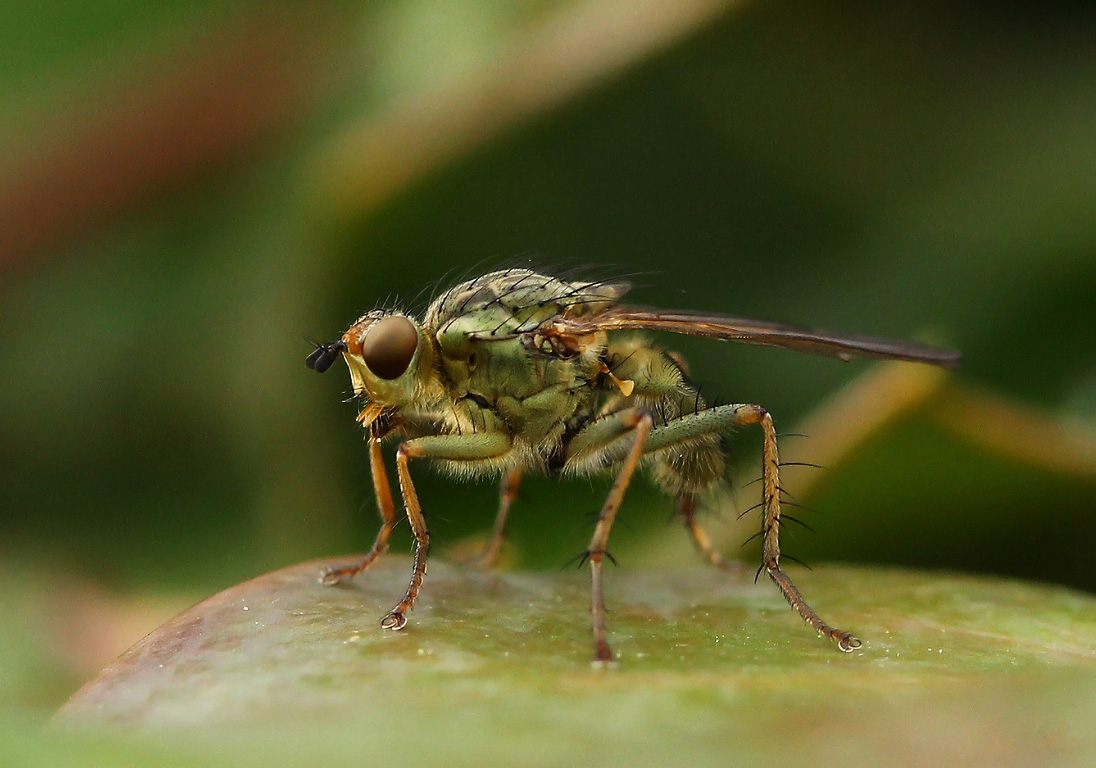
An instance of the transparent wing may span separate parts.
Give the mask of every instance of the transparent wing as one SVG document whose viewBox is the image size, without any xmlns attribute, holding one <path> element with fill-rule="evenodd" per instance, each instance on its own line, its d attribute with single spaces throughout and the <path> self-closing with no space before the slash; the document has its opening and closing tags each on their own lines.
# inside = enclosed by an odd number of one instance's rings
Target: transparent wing
<svg viewBox="0 0 1096 768">
<path fill-rule="evenodd" d="M 899 340 L 804 329 L 776 323 L 687 310 L 664 310 L 618 305 L 592 317 L 559 320 L 556 327 L 562 332 L 580 334 L 596 331 L 641 330 L 663 331 L 759 345 L 781 347 L 845 360 L 860 358 L 892 359 L 932 364 L 948 368 L 957 368 L 962 355 L 954 350 Z"/>
</svg>

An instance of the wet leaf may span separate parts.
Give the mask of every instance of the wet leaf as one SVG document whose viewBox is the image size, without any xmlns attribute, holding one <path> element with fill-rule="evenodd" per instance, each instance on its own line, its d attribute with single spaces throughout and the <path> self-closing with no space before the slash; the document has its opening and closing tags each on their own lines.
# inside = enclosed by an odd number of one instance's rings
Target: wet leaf
<svg viewBox="0 0 1096 768">
<path fill-rule="evenodd" d="M 586 572 L 491 573 L 433 562 L 423 596 L 404 632 L 383 632 L 377 620 L 401 594 L 409 560 L 391 556 L 346 587 L 326 588 L 315 581 L 321 563 L 305 563 L 248 581 L 193 607 L 149 635 L 75 695 L 61 712 L 62 723 L 136 726 L 170 739 L 196 733 L 218 745 L 218 754 L 265 755 L 277 765 L 291 755 L 327 761 L 350 753 L 379 756 L 391 751 L 422 766 L 507 760 L 546 765 L 604 750 L 610 764 L 678 764 L 765 752 L 806 759 L 823 745 L 845 759 L 885 760 L 893 738 L 917 742 L 927 760 L 996 755 L 1008 766 L 1039 754 L 1069 757 L 1082 736 L 1096 689 L 1096 600 L 1068 590 L 940 573 L 834 568 L 794 572 L 802 589 L 824 616 L 863 637 L 864 648 L 844 655 L 801 625 L 769 583 L 754 584 L 749 575 L 700 570 L 660 571 L 613 569 L 607 579 L 612 639 L 621 663 L 611 671 L 590 669 Z"/>
</svg>

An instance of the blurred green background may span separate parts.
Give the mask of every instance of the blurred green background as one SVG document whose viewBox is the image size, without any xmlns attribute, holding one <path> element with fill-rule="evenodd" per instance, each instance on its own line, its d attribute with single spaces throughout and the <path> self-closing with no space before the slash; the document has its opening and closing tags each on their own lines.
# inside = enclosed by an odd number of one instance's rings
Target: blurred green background
<svg viewBox="0 0 1096 768">
<path fill-rule="evenodd" d="M 321 379 L 303 367 L 309 339 L 332 340 L 363 310 L 396 297 L 418 311 L 445 281 L 523 257 L 540 266 L 590 264 L 602 275 L 639 273 L 634 301 L 946 343 L 965 352 L 964 368 L 837 451 L 827 432 L 787 441 L 784 458 L 827 465 L 789 476 L 788 489 L 815 510 L 785 548 L 810 563 L 838 560 L 982 571 L 1096 589 L 1096 169 L 1096 12 L 1085 4 L 900 2 L 886 3 L 486 0 L 287 3 L 14 1 L 0 24 L 0 498 L 0 604 L 12 620 L 1 630 L 2 704 L 50 708 L 124 647 L 191 600 L 278 566 L 368 547 L 377 525 L 364 448 L 341 364 Z M 874 366 L 690 339 L 672 340 L 710 396 L 766 405 L 786 432 L 812 418 L 855 428 L 864 414 L 827 398 Z M 583 547 L 608 482 L 527 481 L 514 513 L 509 563 L 555 569 Z M 489 529 L 496 498 L 492 483 L 455 486 L 418 468 L 423 499 L 440 552 Z M 628 566 L 690 550 L 664 499 L 641 483 L 630 494 L 612 550 Z M 749 533 L 724 509 L 710 520 L 730 554 Z M 744 433 L 735 454 L 744 480 L 756 473 L 756 437 Z M 752 485 L 735 491 L 740 509 L 752 504 Z M 393 548 L 411 546 L 403 525 Z"/>
</svg>

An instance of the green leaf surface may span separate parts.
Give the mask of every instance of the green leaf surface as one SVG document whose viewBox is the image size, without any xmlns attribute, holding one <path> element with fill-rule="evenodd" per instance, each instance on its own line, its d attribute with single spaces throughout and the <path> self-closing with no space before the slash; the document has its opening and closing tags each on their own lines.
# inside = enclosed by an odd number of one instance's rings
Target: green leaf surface
<svg viewBox="0 0 1096 768">
<path fill-rule="evenodd" d="M 105 722 L 216 750 L 218 755 L 280 766 L 302 758 L 335 762 L 352 754 L 419 765 L 504 764 L 557 765 L 596 753 L 600 764 L 687 765 L 765 754 L 812 760 L 823 747 L 836 758 L 891 762 L 893 742 L 917 742 L 924 751 L 916 760 L 999 757 L 998 764 L 1019 764 L 1039 753 L 1067 761 L 1092 741 L 1084 725 L 1096 712 L 1096 600 L 1065 589 L 947 574 L 831 567 L 793 575 L 822 615 L 862 636 L 864 648 L 844 655 L 800 624 L 771 585 L 712 570 L 661 571 L 614 569 L 607 578 L 611 638 L 620 660 L 614 670 L 592 670 L 586 607 L 589 576 L 583 571 L 493 573 L 434 563 L 409 627 L 398 633 L 382 631 L 377 620 L 400 595 L 410 567 L 408 558 L 390 557 L 346 587 L 325 588 L 315 580 L 322 563 L 311 562 L 274 572 L 222 592 L 178 616 L 145 638 L 75 695 L 59 714 L 62 723 L 99 727 Z"/>
</svg>

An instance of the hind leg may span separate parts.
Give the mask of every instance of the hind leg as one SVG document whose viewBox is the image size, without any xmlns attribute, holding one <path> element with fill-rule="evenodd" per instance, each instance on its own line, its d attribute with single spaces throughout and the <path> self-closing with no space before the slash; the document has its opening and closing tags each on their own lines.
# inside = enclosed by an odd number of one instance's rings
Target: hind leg
<svg viewBox="0 0 1096 768">
<path fill-rule="evenodd" d="M 762 470 L 762 566 L 796 612 L 820 634 L 836 642 L 841 651 L 848 652 L 860 647 L 861 643 L 856 637 L 823 621 L 807 602 L 780 564 L 779 532 L 781 521 L 779 462 L 775 430 L 770 414 L 761 406 L 745 404 L 728 404 L 687 414 L 653 428 L 646 437 L 643 448 L 645 454 L 680 445 L 704 435 L 722 434 L 743 426 L 757 424 L 763 431 Z M 590 463 L 622 460 L 629 446 L 620 442 L 599 443 L 594 439 L 597 423 L 577 436 L 571 447 L 577 455 L 574 460 Z M 713 551 L 709 540 L 706 554 Z"/>
<path fill-rule="evenodd" d="M 708 534 L 696 519 L 696 500 L 694 494 L 684 493 L 677 497 L 675 504 L 675 509 L 689 532 L 698 550 L 713 566 L 722 570 L 733 570 L 733 565 L 716 550 Z"/>
</svg>

